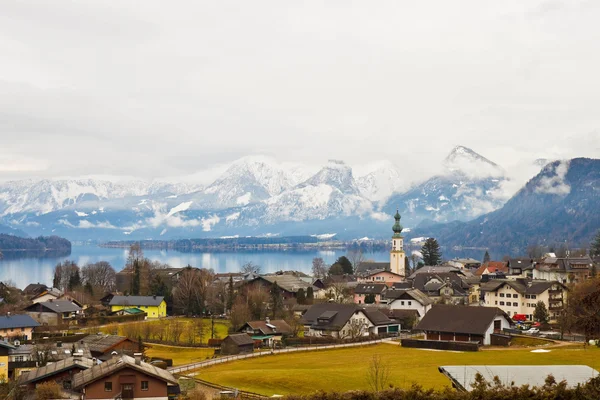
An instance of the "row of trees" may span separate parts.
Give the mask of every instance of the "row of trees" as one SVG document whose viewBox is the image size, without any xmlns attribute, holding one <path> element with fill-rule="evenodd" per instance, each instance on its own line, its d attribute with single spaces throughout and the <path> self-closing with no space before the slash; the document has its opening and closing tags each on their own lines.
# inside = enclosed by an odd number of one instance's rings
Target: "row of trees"
<svg viewBox="0 0 600 400">
<path fill-rule="evenodd" d="M 66 291 L 72 292 L 83 288 L 90 295 L 100 295 L 115 290 L 116 273 L 113 267 L 107 261 L 102 261 L 95 263 L 87 264 L 81 268 L 73 261 L 67 260 L 56 265 L 54 269 L 53 282 L 53 287 Z"/>
</svg>

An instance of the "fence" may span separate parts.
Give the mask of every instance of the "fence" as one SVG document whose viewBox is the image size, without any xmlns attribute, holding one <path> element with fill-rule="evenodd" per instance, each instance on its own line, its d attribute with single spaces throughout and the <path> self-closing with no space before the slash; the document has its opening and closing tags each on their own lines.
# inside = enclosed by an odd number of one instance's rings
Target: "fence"
<svg viewBox="0 0 600 400">
<path fill-rule="evenodd" d="M 380 343 L 391 340 L 389 339 L 378 339 L 364 342 L 330 345 L 316 345 L 305 347 L 298 347 L 264 351 L 260 352 L 222 357 L 185 365 L 168 369 L 171 373 L 176 374 L 186 371 L 194 370 L 228 362 L 250 358 L 259 357 L 267 355 L 289 353 L 293 352 L 308 351 L 322 350 L 369 345 Z"/>
<path fill-rule="evenodd" d="M 207 387 L 220 391 L 229 391 L 238 393 L 238 398 L 245 399 L 254 400 L 265 399 L 269 397 L 262 395 L 256 393 L 245 391 L 230 387 L 220 385 L 206 381 L 196 378 L 192 378 L 195 382 Z"/>
<path fill-rule="evenodd" d="M 427 340 L 403 339 L 401 341 L 402 347 L 413 348 L 420 348 L 440 350 L 468 351 L 472 351 L 475 352 L 479 350 L 479 344 L 476 342 L 465 342 L 449 341 Z"/>
</svg>

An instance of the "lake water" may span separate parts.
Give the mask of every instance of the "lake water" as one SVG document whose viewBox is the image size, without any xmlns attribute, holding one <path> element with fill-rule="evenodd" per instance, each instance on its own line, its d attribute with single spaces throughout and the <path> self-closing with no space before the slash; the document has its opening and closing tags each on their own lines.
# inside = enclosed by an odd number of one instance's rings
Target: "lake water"
<svg viewBox="0 0 600 400">
<path fill-rule="evenodd" d="M 339 257 L 347 254 L 347 250 L 281 251 L 254 251 L 190 253 L 171 250 L 144 250 L 144 255 L 151 260 L 168 264 L 173 267 L 184 267 L 188 265 L 200 268 L 211 268 L 216 272 L 236 272 L 240 270 L 241 266 L 248 262 L 260 265 L 262 273 L 275 272 L 281 270 L 295 270 L 307 273 L 311 272 L 313 258 L 322 257 L 327 264 L 331 264 Z M 57 257 L 4 259 L 0 261 L 0 281 L 12 280 L 19 288 L 23 288 L 30 283 L 42 283 L 48 285 L 52 285 L 53 269 L 56 264 L 65 260 L 74 260 L 79 266 L 100 261 L 108 261 L 117 272 L 124 267 L 128 253 L 128 249 L 111 248 L 104 248 L 96 246 L 74 246 L 69 256 Z M 463 251 L 459 252 L 445 251 L 444 258 L 465 257 L 482 258 L 482 251 Z M 389 261 L 389 250 L 365 253 L 365 259 L 376 261 Z M 495 254 L 491 252 L 493 259 Z"/>
</svg>

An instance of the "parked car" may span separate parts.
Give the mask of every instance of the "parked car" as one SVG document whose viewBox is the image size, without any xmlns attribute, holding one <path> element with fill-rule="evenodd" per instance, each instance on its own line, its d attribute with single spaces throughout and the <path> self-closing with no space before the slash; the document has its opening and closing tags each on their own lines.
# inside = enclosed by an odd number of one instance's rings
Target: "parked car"
<svg viewBox="0 0 600 400">
<path fill-rule="evenodd" d="M 539 333 L 539 329 L 537 328 L 531 328 L 527 330 L 522 333 L 529 334 L 535 334 Z"/>
</svg>

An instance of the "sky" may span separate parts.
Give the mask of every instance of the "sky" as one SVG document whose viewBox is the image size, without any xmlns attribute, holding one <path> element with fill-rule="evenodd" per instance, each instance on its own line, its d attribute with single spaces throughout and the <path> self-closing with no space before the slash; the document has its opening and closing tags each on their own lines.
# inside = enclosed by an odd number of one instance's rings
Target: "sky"
<svg viewBox="0 0 600 400">
<path fill-rule="evenodd" d="M 506 168 L 515 170 L 537 158 L 600 157 L 600 1 L 527 1 L 523 0 L 405 1 L 179 1 L 175 2 L 112 0 L 57 1 L 3 0 L 0 14 L 0 180 L 83 176 L 132 177 L 151 179 L 194 177 L 201 181 L 220 173 L 229 162 L 247 155 L 268 155 L 282 162 L 322 165 L 329 159 L 340 159 L 357 166 L 388 159 L 401 166 L 407 175 L 426 175 L 455 145 L 466 145 Z"/>
</svg>

